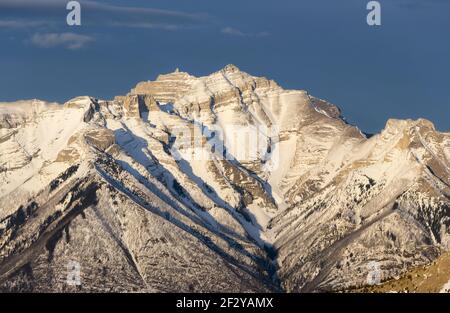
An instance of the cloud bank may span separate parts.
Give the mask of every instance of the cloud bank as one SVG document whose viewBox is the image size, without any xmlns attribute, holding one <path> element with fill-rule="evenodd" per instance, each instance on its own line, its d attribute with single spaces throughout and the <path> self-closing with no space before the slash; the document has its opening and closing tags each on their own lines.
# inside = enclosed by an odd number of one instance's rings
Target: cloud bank
<svg viewBox="0 0 450 313">
<path fill-rule="evenodd" d="M 31 39 L 31 43 L 37 46 L 42 48 L 63 47 L 71 50 L 75 50 L 79 49 L 83 47 L 90 42 L 94 41 L 94 38 L 89 36 L 73 33 L 67 32 L 65 33 L 43 33 L 45 34 L 38 33 L 34 34 Z"/>
</svg>

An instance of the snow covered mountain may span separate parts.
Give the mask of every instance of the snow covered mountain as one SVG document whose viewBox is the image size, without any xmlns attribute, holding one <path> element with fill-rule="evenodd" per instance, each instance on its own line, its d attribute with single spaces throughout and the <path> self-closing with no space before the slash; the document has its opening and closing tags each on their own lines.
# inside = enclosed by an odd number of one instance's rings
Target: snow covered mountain
<svg viewBox="0 0 450 313">
<path fill-rule="evenodd" d="M 0 291 L 137 291 L 141 292 L 282 291 L 292 292 L 347 291 L 382 281 L 402 276 L 415 267 L 429 264 L 450 248 L 450 133 L 439 133 L 428 120 L 389 120 L 382 132 L 369 138 L 356 127 L 346 123 L 339 108 L 304 91 L 282 89 L 275 81 L 249 75 L 231 64 L 205 78 L 178 71 L 160 76 L 154 81 L 141 82 L 127 94 L 108 101 L 85 97 L 75 98 L 62 105 L 35 100 L 0 104 Z M 71 275 L 79 276 L 75 282 L 70 280 Z"/>
</svg>

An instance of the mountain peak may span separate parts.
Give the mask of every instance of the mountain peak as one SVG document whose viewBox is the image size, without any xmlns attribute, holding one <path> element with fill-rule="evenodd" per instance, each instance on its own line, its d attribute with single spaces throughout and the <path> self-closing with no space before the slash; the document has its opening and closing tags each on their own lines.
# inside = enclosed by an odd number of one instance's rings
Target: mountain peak
<svg viewBox="0 0 450 313">
<path fill-rule="evenodd" d="M 418 127 L 421 128 L 428 129 L 434 131 L 436 131 L 434 124 L 430 121 L 426 119 L 422 118 L 416 119 L 418 120 L 408 119 L 399 119 L 391 118 L 387 120 L 386 125 L 383 131 L 401 131 L 406 128 Z"/>
<path fill-rule="evenodd" d="M 83 268 L 89 270 L 89 280 L 83 281 L 83 291 L 187 291 L 191 292 L 344 291 L 367 285 L 370 264 L 379 265 L 383 279 L 398 277 L 414 265 L 424 265 L 437 258 L 443 246 L 450 249 L 450 171 L 450 134 L 440 134 L 428 120 L 389 120 L 381 135 L 365 138 L 358 129 L 342 120 L 340 108 L 300 90 L 285 90 L 269 79 L 249 75 L 230 64 L 208 76 L 196 77 L 180 71 L 160 75 L 156 80 L 139 83 L 129 94 L 107 101 L 84 96 L 71 99 L 62 106 L 28 101 L 0 105 L 0 291 L 71 291 L 56 273 L 67 267 L 67 260 L 82 261 Z M 179 264 L 202 264 L 181 273 Z M 272 273 L 278 277 L 274 286 Z"/>
<path fill-rule="evenodd" d="M 232 64 L 229 64 L 225 66 L 222 70 L 224 72 L 228 72 L 232 73 L 235 72 L 239 72 L 240 70 L 236 65 Z"/>
</svg>

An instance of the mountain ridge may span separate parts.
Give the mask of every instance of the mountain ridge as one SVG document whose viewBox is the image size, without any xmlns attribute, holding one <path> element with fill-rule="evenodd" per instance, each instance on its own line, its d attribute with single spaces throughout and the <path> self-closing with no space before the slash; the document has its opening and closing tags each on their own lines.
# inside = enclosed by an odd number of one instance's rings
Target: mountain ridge
<svg viewBox="0 0 450 313">
<path fill-rule="evenodd" d="M 157 80 L 138 83 L 127 95 L 108 100 L 101 100 L 86 96 L 72 99 L 61 105 L 34 100 L 0 105 L 0 174 L 3 182 L 0 191 L 0 290 L 40 291 L 77 290 L 116 291 L 275 291 L 301 292 L 347 290 L 367 286 L 370 262 L 376 262 L 383 280 L 401 275 L 413 267 L 428 264 L 450 247 L 450 134 L 438 132 L 429 120 L 388 120 L 382 132 L 369 137 L 345 121 L 339 108 L 302 90 L 285 90 L 274 81 L 242 72 L 233 64 L 207 76 L 197 77 L 178 71 L 158 76 Z M 83 284 L 75 288 L 65 283 L 66 264 L 72 260 L 80 262 Z M 22 257 L 24 265 L 11 267 L 11 261 Z"/>
</svg>

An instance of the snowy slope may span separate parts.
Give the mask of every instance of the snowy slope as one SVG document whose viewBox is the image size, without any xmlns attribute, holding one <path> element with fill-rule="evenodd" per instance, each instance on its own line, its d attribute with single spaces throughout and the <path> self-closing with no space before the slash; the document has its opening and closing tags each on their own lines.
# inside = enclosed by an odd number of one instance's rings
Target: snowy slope
<svg viewBox="0 0 450 313">
<path fill-rule="evenodd" d="M 300 90 L 285 90 L 270 79 L 251 76 L 231 64 L 209 76 L 197 77 L 179 71 L 159 76 L 156 81 L 141 82 L 127 95 L 106 101 L 80 96 L 62 105 L 35 100 L 0 104 L 0 290 L 39 291 L 271 291 L 307 292 L 351 289 L 366 286 L 371 264 L 376 264 L 383 280 L 400 276 L 414 266 L 428 264 L 450 248 L 450 134 L 438 132 L 428 120 L 389 120 L 381 133 L 368 138 L 356 127 L 346 123 L 338 107 Z M 73 261 L 80 263 L 82 285 L 77 287 L 66 284 L 67 264 Z"/>
</svg>

